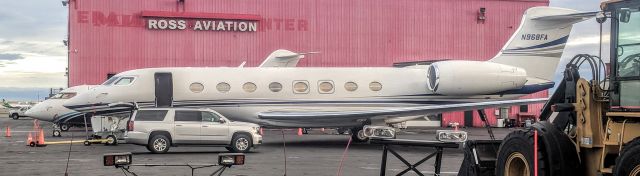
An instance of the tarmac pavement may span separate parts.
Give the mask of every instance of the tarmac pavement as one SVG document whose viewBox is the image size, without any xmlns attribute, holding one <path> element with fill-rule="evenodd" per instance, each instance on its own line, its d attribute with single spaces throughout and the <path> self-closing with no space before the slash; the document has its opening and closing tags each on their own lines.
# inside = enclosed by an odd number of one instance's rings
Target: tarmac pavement
<svg viewBox="0 0 640 176">
<path fill-rule="evenodd" d="M 222 147 L 174 147 L 166 154 L 150 154 L 144 146 L 122 144 L 115 146 L 106 146 L 102 144 L 94 144 L 90 146 L 85 146 L 80 143 L 72 144 L 49 145 L 45 147 L 30 147 L 26 146 L 27 131 L 32 130 L 33 120 L 29 118 L 22 118 L 18 120 L 12 120 L 4 114 L 0 114 L 0 125 L 2 132 L 0 139 L 0 175 L 64 175 L 66 170 L 71 175 L 124 175 L 122 171 L 113 167 L 103 166 L 103 154 L 107 153 L 130 152 L 134 153 L 133 163 L 138 164 L 183 164 L 187 163 L 198 164 L 212 164 L 217 163 L 217 155 L 228 151 Z M 324 132 L 314 128 L 308 135 L 296 136 L 296 130 L 284 130 L 284 140 L 281 130 L 265 130 L 264 143 L 246 155 L 245 165 L 228 168 L 223 175 L 285 175 L 285 157 L 287 162 L 286 167 L 286 175 L 294 176 L 301 175 L 337 175 L 342 155 L 349 140 L 350 135 L 337 135 L 332 129 Z M 349 176 L 356 175 L 379 175 L 382 151 L 382 147 L 378 145 L 352 143 L 343 162 L 341 175 Z M 192 170 L 186 167 L 131 167 L 131 171 L 139 175 L 190 175 Z M 463 153 L 461 149 L 445 149 L 443 157 L 442 175 L 456 175 L 462 161 Z M 73 135 L 73 140 L 84 140 L 85 131 L 80 128 L 72 128 L 71 132 L 63 132 L 63 137 L 59 138 L 51 137 L 52 123 L 41 122 L 47 141 L 56 141 L 71 140 Z M 413 164 L 435 150 L 430 148 L 416 147 L 397 147 L 400 154 Z M 434 140 L 434 133 L 438 128 L 421 128 L 419 129 L 408 129 L 398 134 L 398 138 L 405 139 L 413 139 Z M 407 168 L 403 163 L 389 154 L 386 175 L 394 175 Z M 486 129 L 480 128 L 469 128 L 464 130 L 470 133 L 469 139 L 489 139 Z M 434 160 L 429 160 L 417 168 L 425 174 L 432 175 Z M 217 167 L 196 170 L 194 175 L 210 175 Z M 513 129 L 494 129 L 497 138 L 501 139 Z M 4 137 L 5 126 L 10 126 L 13 132 L 11 137 Z M 286 142 L 286 158 L 283 153 L 283 141 Z M 406 175 L 418 175 L 410 172 Z"/>
</svg>

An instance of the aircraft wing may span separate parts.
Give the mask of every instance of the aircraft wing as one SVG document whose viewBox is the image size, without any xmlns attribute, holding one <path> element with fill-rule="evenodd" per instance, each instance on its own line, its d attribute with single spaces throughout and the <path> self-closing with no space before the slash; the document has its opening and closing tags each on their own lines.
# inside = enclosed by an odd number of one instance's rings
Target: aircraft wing
<svg viewBox="0 0 640 176">
<path fill-rule="evenodd" d="M 322 119 L 326 120 L 331 119 L 358 119 L 385 116 L 409 116 L 418 115 L 435 114 L 447 112 L 472 110 L 489 108 L 529 104 L 543 103 L 547 101 L 547 98 L 542 98 L 538 99 L 527 99 L 515 100 L 493 101 L 473 103 L 465 103 L 441 105 L 423 106 L 396 108 L 388 108 L 376 110 L 356 111 L 278 111 L 261 112 L 257 115 L 262 119 L 281 120 L 299 120 L 312 119 L 317 120 Z"/>
</svg>

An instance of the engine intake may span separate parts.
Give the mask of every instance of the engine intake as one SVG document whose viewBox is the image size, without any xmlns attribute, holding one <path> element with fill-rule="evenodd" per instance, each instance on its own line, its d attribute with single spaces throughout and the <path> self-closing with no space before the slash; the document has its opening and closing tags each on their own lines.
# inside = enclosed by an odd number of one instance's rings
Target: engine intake
<svg viewBox="0 0 640 176">
<path fill-rule="evenodd" d="M 527 80 L 527 75 L 525 70 L 521 68 L 492 62 L 468 61 L 440 61 L 430 65 L 427 72 L 428 80 L 428 89 L 434 93 L 445 95 L 474 95 L 498 93 L 503 91 L 522 88 Z"/>
</svg>

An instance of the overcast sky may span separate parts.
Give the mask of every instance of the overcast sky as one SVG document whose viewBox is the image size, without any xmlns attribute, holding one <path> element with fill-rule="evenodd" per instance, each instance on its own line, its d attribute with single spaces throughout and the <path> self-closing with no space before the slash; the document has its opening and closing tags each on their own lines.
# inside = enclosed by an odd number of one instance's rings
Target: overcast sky
<svg viewBox="0 0 640 176">
<path fill-rule="evenodd" d="M 48 88 L 66 86 L 65 70 L 67 66 L 66 48 L 61 41 L 66 38 L 67 22 L 67 8 L 63 7 L 60 0 L 35 0 L 13 1 L 1 0 L 0 5 L 0 98 L 24 100 L 41 98 L 48 92 Z M 561 65 L 566 63 L 567 58 L 579 53 L 597 54 L 598 48 L 598 24 L 593 20 L 578 24 L 574 27 L 565 51 Z M 550 6 L 569 8 L 584 11 L 595 11 L 599 9 L 600 0 L 552 0 Z"/>
</svg>

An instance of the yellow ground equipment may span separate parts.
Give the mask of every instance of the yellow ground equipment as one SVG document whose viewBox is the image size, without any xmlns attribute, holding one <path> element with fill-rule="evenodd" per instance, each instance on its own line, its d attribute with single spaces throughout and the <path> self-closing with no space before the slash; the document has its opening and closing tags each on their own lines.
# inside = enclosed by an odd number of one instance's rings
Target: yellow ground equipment
<svg viewBox="0 0 640 176">
<path fill-rule="evenodd" d="M 601 37 L 610 37 L 610 67 L 602 61 L 600 57 L 582 54 L 575 56 L 565 68 L 564 77 L 557 89 L 545 106 L 538 122 L 525 129 L 515 131 L 506 136 L 504 140 L 491 143 L 487 146 L 474 146 L 485 149 L 498 148 L 496 158 L 488 157 L 474 148 L 465 153 L 465 158 L 460 175 L 497 175 L 501 176 L 568 175 L 608 175 L 631 176 L 640 175 L 640 0 L 604 1 L 601 6 L 602 11 L 597 14 L 597 21 L 603 26 L 610 25 L 610 36 L 601 35 Z M 537 137 L 538 147 L 534 150 L 534 140 Z M 537 131 L 536 137 L 533 132 Z"/>
</svg>

